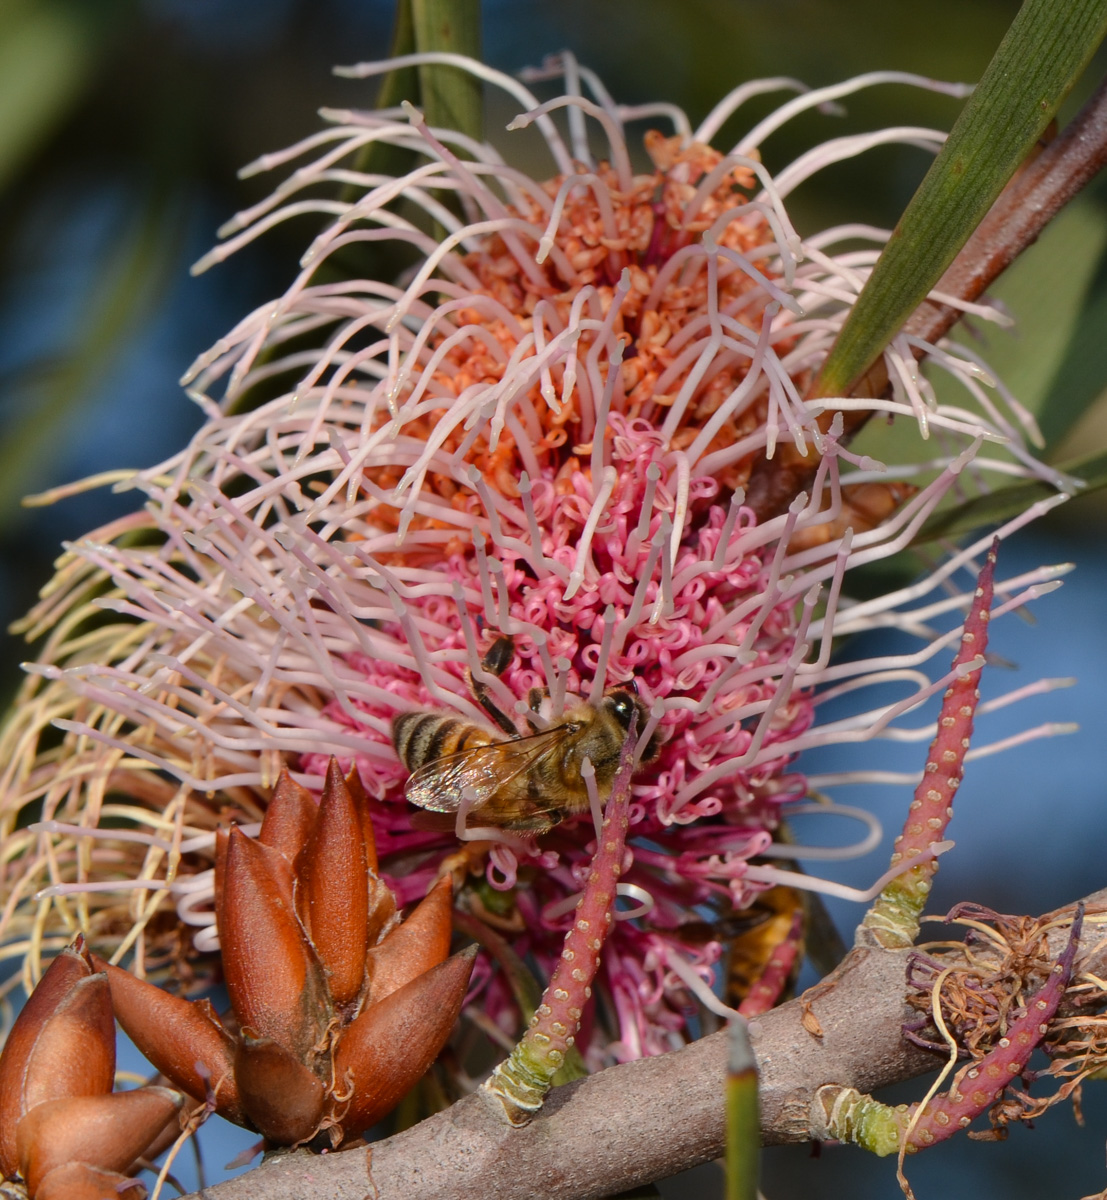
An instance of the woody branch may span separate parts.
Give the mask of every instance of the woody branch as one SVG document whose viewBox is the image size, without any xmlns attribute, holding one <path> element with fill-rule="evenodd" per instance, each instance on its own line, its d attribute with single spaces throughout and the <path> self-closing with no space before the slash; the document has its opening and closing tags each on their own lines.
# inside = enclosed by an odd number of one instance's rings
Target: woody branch
<svg viewBox="0 0 1107 1200">
<path fill-rule="evenodd" d="M 553 1090 L 541 1115 L 527 1128 L 511 1129 L 475 1094 L 413 1128 L 364 1150 L 321 1159 L 305 1152 L 282 1155 L 242 1177 L 205 1190 L 202 1200 L 291 1200 L 309 1193 L 333 1200 L 391 1200 L 418 1195 L 423 1200 L 580 1200 L 608 1195 L 713 1160 L 723 1152 L 727 1036 L 724 1030 L 671 1054 L 620 1065 Z M 805 1003 L 801 996 L 750 1023 L 761 1074 L 762 1141 L 766 1145 L 805 1142 L 816 1136 L 816 1089 L 831 1080 L 868 1092 L 936 1070 L 943 1057 L 906 1043 L 901 1027 L 916 1014 L 904 1001 L 907 951 L 862 948 L 849 955 L 833 983 L 810 1004 L 823 1036 L 815 1037 L 804 1023 Z M 1107 953 L 1096 925 L 1088 925 L 1077 956 L 1092 955 L 1081 968 L 1099 974 L 1107 969 Z M 1085 898 L 1089 914 L 1107 909 L 1107 889 Z M 1054 951 L 1060 955 L 1064 935 L 1057 933 Z"/>
</svg>

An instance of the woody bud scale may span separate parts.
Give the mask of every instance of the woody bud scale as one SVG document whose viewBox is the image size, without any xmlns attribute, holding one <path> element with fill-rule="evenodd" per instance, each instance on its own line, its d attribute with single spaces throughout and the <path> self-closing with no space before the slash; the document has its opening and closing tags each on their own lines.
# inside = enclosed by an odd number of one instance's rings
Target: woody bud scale
<svg viewBox="0 0 1107 1200">
<path fill-rule="evenodd" d="M 261 1133 L 270 1145 L 296 1145 L 315 1140 L 316 1148 L 341 1147 L 388 1113 L 424 1074 L 451 1033 L 466 993 L 475 951 L 449 956 L 452 898 L 450 879 L 442 879 L 404 921 L 400 919 L 393 894 L 379 876 L 371 821 L 356 770 L 345 779 L 332 759 L 320 802 L 283 773 L 256 840 L 233 828 L 221 841 L 217 905 L 224 977 L 231 1002 L 230 1020 L 221 1020 L 207 1001 L 188 1002 L 105 963 L 118 1022 L 154 1065 L 183 1091 L 200 1102 L 210 1095 L 216 1113 Z"/>
</svg>

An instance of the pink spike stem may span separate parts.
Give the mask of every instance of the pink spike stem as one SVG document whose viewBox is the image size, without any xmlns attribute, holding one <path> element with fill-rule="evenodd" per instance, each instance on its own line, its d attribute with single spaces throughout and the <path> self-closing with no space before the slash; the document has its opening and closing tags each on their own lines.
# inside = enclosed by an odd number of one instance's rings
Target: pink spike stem
<svg viewBox="0 0 1107 1200">
<path fill-rule="evenodd" d="M 969 747 L 983 664 L 954 680 L 944 694 L 935 737 L 929 751 L 923 776 L 915 792 L 902 834 L 896 838 L 891 859 L 892 866 L 942 840 L 953 813 L 953 796 L 963 777 L 965 756 Z M 883 948 L 911 947 L 919 932 L 919 922 L 938 863 L 932 856 L 889 882 L 865 916 L 861 925 Z M 955 671 L 982 657 L 986 648 L 999 537 L 994 539 L 979 577 L 953 667 Z"/>
<path fill-rule="evenodd" d="M 637 714 L 631 719 L 588 878 L 549 983 L 526 1033 L 509 1055 L 483 1084 L 481 1089 L 500 1101 L 508 1123 L 524 1126 L 539 1109 L 579 1032 L 583 1011 L 592 993 L 591 985 L 598 970 L 602 948 L 614 921 L 617 881 L 622 871 L 637 740 Z"/>
<path fill-rule="evenodd" d="M 829 1084 L 818 1090 L 816 1102 L 822 1106 L 827 1138 L 853 1142 L 880 1156 L 898 1152 L 903 1144 L 908 1154 L 952 1137 L 1001 1098 L 1007 1085 L 1025 1070 L 1032 1051 L 1041 1043 L 1071 978 L 1084 915 L 1082 903 L 1077 909 L 1066 948 L 1053 967 L 1048 980 L 1028 1003 L 1024 1014 L 1009 1024 L 1006 1034 L 985 1057 L 962 1068 L 949 1091 L 932 1099 L 917 1118 L 918 1105 L 891 1107 L 853 1089 Z"/>
</svg>

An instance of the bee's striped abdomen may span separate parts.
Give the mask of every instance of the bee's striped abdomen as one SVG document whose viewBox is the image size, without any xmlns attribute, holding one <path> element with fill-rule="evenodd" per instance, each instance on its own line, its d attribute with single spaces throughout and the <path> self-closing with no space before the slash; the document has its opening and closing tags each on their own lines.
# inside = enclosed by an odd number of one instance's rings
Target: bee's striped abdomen
<svg viewBox="0 0 1107 1200">
<path fill-rule="evenodd" d="M 485 730 L 462 719 L 425 711 L 414 711 L 398 715 L 392 722 L 392 740 L 398 756 L 408 770 L 414 772 L 426 764 L 477 745 L 487 745 L 493 740 Z"/>
</svg>

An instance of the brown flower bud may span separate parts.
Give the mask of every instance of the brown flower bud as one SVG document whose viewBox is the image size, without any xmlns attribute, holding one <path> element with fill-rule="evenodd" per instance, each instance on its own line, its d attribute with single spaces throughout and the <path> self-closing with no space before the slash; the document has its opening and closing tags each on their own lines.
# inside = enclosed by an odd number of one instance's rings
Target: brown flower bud
<svg viewBox="0 0 1107 1200">
<path fill-rule="evenodd" d="M 452 928 L 452 886 L 449 877 L 443 877 L 407 918 L 380 943 L 369 950 L 366 959 L 366 970 L 371 984 L 367 1003 L 375 1005 L 392 993 L 446 959 L 449 953 Z"/>
<path fill-rule="evenodd" d="M 478 947 L 471 946 L 416 978 L 360 1014 L 343 1033 L 335 1054 L 335 1079 L 348 1081 L 354 1093 L 346 1112 L 339 1115 L 345 1136 L 355 1137 L 390 1111 L 426 1072 L 443 1047 L 462 1007 Z"/>
<path fill-rule="evenodd" d="M 282 767 L 275 790 L 267 808 L 258 839 L 262 843 L 278 851 L 289 863 L 293 863 L 307 842 L 318 813 L 318 807 L 310 792 L 294 781 L 286 768 Z"/>
<path fill-rule="evenodd" d="M 184 1098 L 180 1093 L 162 1088 L 140 1088 L 131 1091 L 93 1096 L 79 1096 L 49 1101 L 36 1106 L 17 1124 L 16 1135 L 20 1171 L 33 1197 L 47 1173 L 67 1163 L 82 1162 L 109 1171 L 123 1171 L 134 1162 L 163 1128 L 169 1118 L 183 1106 Z"/>
<path fill-rule="evenodd" d="M 34 1200 L 138 1200 L 146 1195 L 146 1189 L 139 1180 L 129 1180 L 119 1173 L 102 1170 L 85 1163 L 72 1162 L 56 1167 L 43 1177 L 34 1195 Z"/>
<path fill-rule="evenodd" d="M 63 1097 L 96 1095 L 110 1092 L 114 1082 L 115 1058 L 115 1028 L 106 976 L 93 973 L 81 937 L 54 959 L 15 1021 L 0 1059 L 0 1170 L 7 1177 L 14 1175 L 19 1165 L 15 1129 L 22 1118 L 36 1105 Z"/>
<path fill-rule="evenodd" d="M 254 1126 L 271 1141 L 283 1145 L 291 1145 L 310 1139 L 322 1120 L 326 1097 L 323 1083 L 299 1059 L 273 1040 L 251 1038 L 245 1030 L 236 1051 L 235 1074 L 243 1108 Z"/>
<path fill-rule="evenodd" d="M 208 1001 L 191 1002 L 169 993 L 93 956 L 94 965 L 107 973 L 115 1015 L 120 1025 L 148 1060 L 177 1087 L 197 1101 L 204 1102 L 209 1087 L 214 1090 L 218 1114 L 240 1124 L 243 1115 L 234 1076 L 234 1040 L 222 1025 Z"/>
<path fill-rule="evenodd" d="M 298 911 L 316 952 L 328 974 L 328 984 L 335 1005 L 345 1006 L 357 998 L 364 982 L 367 935 L 369 877 L 361 822 L 352 796 L 335 759 L 331 758 L 316 821 L 306 845 L 296 861 Z"/>
<path fill-rule="evenodd" d="M 293 907 L 288 863 L 279 852 L 248 838 L 237 829 L 230 831 L 219 925 L 225 980 L 240 1025 L 250 1027 L 258 1036 L 274 1039 L 302 1058 L 319 1042 L 333 1015 L 322 969 L 306 938 Z"/>
</svg>

